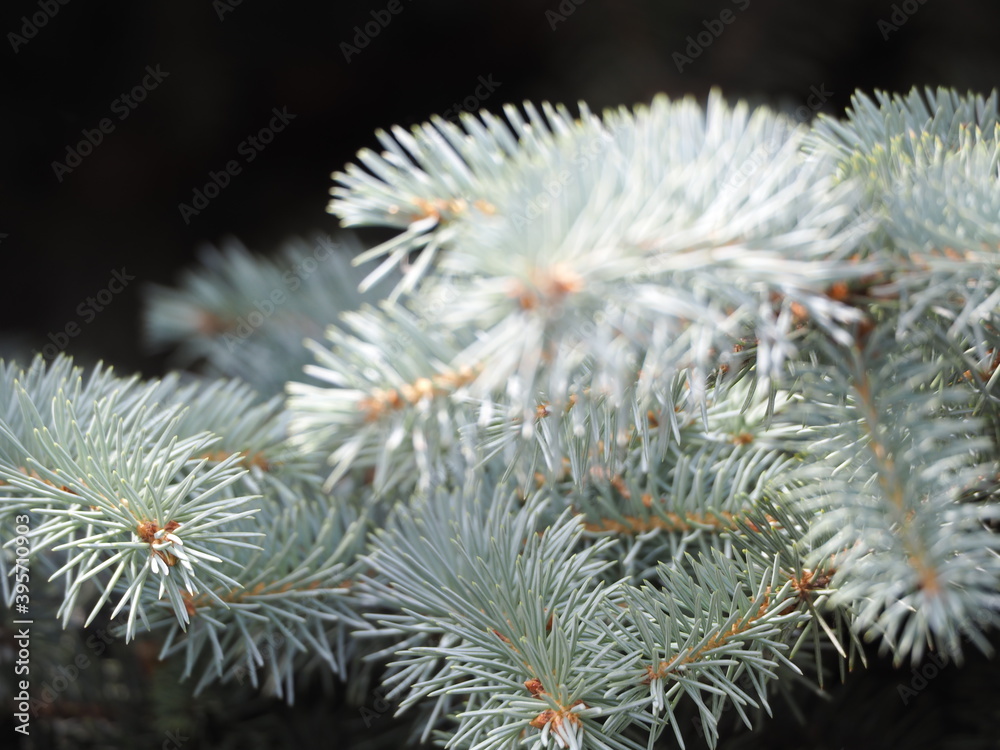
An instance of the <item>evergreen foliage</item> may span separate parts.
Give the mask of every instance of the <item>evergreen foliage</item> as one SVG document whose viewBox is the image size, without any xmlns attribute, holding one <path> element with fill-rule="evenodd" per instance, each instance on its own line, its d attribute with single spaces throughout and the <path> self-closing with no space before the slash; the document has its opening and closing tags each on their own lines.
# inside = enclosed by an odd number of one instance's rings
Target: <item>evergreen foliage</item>
<svg viewBox="0 0 1000 750">
<path fill-rule="evenodd" d="M 102 365 L 86 373 L 67 359 L 0 364 L 0 528 L 30 516 L 31 563 L 51 580 L 42 591 L 65 627 L 106 615 L 123 620 L 127 640 L 146 628 L 164 632 L 160 657 L 181 661 L 196 690 L 245 678 L 290 702 L 309 675 L 333 676 L 359 699 L 376 671 L 417 737 L 459 748 L 636 748 L 691 743 L 680 716 L 695 714 L 704 740 L 714 747 L 724 712 L 757 726 L 790 683 L 829 684 L 831 664 L 842 678 L 865 661 L 864 642 L 873 641 L 898 664 L 989 655 L 1000 608 L 1000 395 L 1000 129 L 997 98 L 928 90 L 900 96 L 856 94 L 846 117 L 803 125 L 763 108 L 658 98 L 650 106 L 604 113 L 532 104 L 377 134 L 384 152 L 363 151 L 336 179 L 330 210 L 347 226 L 376 225 L 400 230 L 391 240 L 357 255 L 348 245 L 293 243 L 274 261 L 234 248 L 212 254 L 174 290 L 153 290 L 146 320 L 151 345 L 175 345 L 181 366 L 200 362 L 203 377 L 123 378 Z M 0 553 L 2 596 L 12 603 L 13 542 Z M 380 261 L 365 277 L 349 267 L 357 265 Z"/>
</svg>

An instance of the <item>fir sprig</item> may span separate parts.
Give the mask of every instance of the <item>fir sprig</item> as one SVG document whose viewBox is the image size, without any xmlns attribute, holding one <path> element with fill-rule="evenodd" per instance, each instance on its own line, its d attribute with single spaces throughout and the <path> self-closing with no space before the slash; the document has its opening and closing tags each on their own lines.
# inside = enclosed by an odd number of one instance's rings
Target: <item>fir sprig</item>
<svg viewBox="0 0 1000 750">
<path fill-rule="evenodd" d="M 30 513 L 33 560 L 65 584 L 54 610 L 67 622 L 108 610 L 126 619 L 130 638 L 140 621 L 167 632 L 162 657 L 181 660 L 199 690 L 214 680 L 249 680 L 292 700 L 298 679 L 318 668 L 363 693 L 363 676 L 384 663 L 389 696 L 415 715 L 420 735 L 454 747 L 650 748 L 666 735 L 684 744 L 680 716 L 694 712 L 710 745 L 727 707 L 747 725 L 769 712 L 773 685 L 794 675 L 822 682 L 833 658 L 842 675 L 864 660 L 862 640 L 878 638 L 898 663 L 934 652 L 957 662 L 973 647 L 987 654 L 1000 609 L 998 329 L 998 99 L 943 91 L 855 98 L 846 119 L 807 126 L 712 95 L 706 106 L 659 97 L 649 106 L 603 113 L 531 104 L 378 134 L 384 153 L 364 151 L 336 177 L 332 210 L 346 224 L 391 226 L 402 233 L 354 260 L 382 260 L 361 287 L 401 272 L 391 299 L 361 307 L 354 277 L 336 262 L 302 282 L 303 295 L 273 303 L 287 264 L 307 261 L 301 245 L 272 262 L 237 250 L 209 257 L 178 291 L 156 291 L 148 331 L 208 367 L 253 382 L 123 378 L 100 366 L 85 374 L 68 360 L 0 365 L 0 520 Z M 233 321 L 267 296 L 275 311 L 228 352 Z M 311 383 L 293 382 L 272 397 L 309 352 Z M 9 542 L 0 562 L 11 573 Z"/>
</svg>

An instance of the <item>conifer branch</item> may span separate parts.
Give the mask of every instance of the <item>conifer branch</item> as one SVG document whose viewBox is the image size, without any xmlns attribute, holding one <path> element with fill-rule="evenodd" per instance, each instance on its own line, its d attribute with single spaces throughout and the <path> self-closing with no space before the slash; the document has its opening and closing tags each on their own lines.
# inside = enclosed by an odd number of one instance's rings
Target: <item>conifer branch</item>
<svg viewBox="0 0 1000 750">
<path fill-rule="evenodd" d="M 129 640 L 142 624 L 163 634 L 162 659 L 179 660 L 199 691 L 214 681 L 251 681 L 291 701 L 302 676 L 320 670 L 363 692 L 366 676 L 384 665 L 384 684 L 422 736 L 458 748 L 650 748 L 665 735 L 684 745 L 680 717 L 694 711 L 710 745 L 728 707 L 748 726 L 769 713 L 774 686 L 795 676 L 824 683 L 832 659 L 842 674 L 866 661 L 862 641 L 877 638 L 898 664 L 934 653 L 957 663 L 973 648 L 991 655 L 990 637 L 1000 618 L 1000 334 L 1000 150 L 999 100 L 943 90 L 855 97 L 846 118 L 807 126 L 712 95 L 706 106 L 659 97 L 649 106 L 603 113 L 532 104 L 377 134 L 383 148 L 338 171 L 330 209 L 347 225 L 388 226 L 400 234 L 353 259 L 381 262 L 361 281 L 336 254 L 279 304 L 271 296 L 311 255 L 300 243 L 272 261 L 235 249 L 208 255 L 178 290 L 154 290 L 146 324 L 152 344 L 171 346 L 213 380 L 122 378 L 101 365 L 86 373 L 67 359 L 0 364 L 0 522 L 29 515 L 32 562 L 64 585 L 53 608 L 64 624 L 106 613 L 124 619 Z M 265 297 L 275 312 L 245 337 L 233 325 Z M 12 602 L 13 544 L 0 549 L 3 597 Z M 387 301 L 358 293 L 391 276 L 395 287 Z"/>
</svg>

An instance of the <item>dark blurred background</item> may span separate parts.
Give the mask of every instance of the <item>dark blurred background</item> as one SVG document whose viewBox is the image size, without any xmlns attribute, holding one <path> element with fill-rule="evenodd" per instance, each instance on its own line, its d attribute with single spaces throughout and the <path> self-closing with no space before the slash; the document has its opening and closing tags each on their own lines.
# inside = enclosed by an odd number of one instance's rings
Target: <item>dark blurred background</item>
<svg viewBox="0 0 1000 750">
<path fill-rule="evenodd" d="M 375 128 L 420 122 L 433 113 L 474 105 L 497 111 L 504 102 L 585 100 L 594 108 L 648 101 L 656 92 L 703 97 L 715 85 L 728 95 L 790 108 L 802 104 L 814 89 L 830 93 L 823 111 L 842 112 L 854 88 L 905 91 L 914 85 L 942 84 L 987 92 L 1000 82 L 1000 45 L 996 40 L 1000 9 L 995 0 L 813 3 L 743 0 L 712 2 L 645 0 L 514 0 L 472 3 L 455 0 L 397 0 L 400 11 L 354 54 L 356 31 L 389 9 L 389 0 L 269 3 L 258 0 L 161 3 L 6 0 L 0 13 L 3 107 L 0 125 L 0 255 L 4 282 L 0 302 L 0 356 L 27 356 L 74 322 L 80 327 L 65 350 L 86 362 L 99 358 L 149 376 L 163 371 L 165 360 L 146 356 L 139 339 L 142 284 L 172 282 L 201 246 L 234 235 L 255 251 L 272 251 L 289 235 L 334 231 L 337 222 L 324 212 L 331 171 L 342 167 L 363 146 L 375 146 Z M 178 207 L 235 158 L 242 168 L 223 191 L 186 223 Z M 727 10 L 733 15 L 722 34 L 686 63 L 674 57 Z M 135 279 L 97 314 L 77 313 L 123 269 Z M 275 107 L 295 118 L 260 151 L 243 142 L 269 124 Z M 156 86 L 139 92 L 131 108 L 119 98 L 145 82 Z M 84 130 L 96 141 L 103 118 L 112 128 L 89 150 Z M 166 73 L 157 83 L 146 68 Z M 73 168 L 69 150 L 83 155 Z"/>
</svg>

